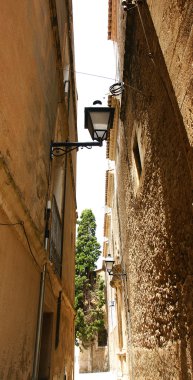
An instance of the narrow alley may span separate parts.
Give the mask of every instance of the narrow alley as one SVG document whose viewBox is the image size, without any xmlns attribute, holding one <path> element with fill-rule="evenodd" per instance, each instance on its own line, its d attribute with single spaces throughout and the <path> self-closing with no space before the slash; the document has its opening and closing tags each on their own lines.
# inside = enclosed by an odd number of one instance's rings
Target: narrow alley
<svg viewBox="0 0 193 380">
<path fill-rule="evenodd" d="M 193 114 L 192 110 L 193 0 L 2 0 L 0 16 L 0 135 L 0 380 L 193 380 Z"/>
</svg>

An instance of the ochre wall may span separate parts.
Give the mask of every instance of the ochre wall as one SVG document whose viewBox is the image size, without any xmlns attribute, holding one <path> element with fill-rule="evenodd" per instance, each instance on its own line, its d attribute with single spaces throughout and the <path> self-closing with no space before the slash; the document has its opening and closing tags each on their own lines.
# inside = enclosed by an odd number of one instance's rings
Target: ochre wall
<svg viewBox="0 0 193 380">
<path fill-rule="evenodd" d="M 17 230 L 22 228 L 21 224 L 14 226 L 0 226 L 0 234 L 1 238 L 0 251 L 0 266 L 1 270 L 0 283 L 0 301 L 1 305 L 0 310 L 0 344 L 1 348 L 0 353 L 0 379 L 31 379 L 31 369 L 33 361 L 35 338 L 34 332 L 36 328 L 37 312 L 38 306 L 40 275 L 40 270 L 36 265 L 25 245 L 23 245 L 18 236 Z M 9 222 L 2 211 L 0 209 L 0 219 L 1 223 L 5 223 Z"/>
<path fill-rule="evenodd" d="M 1 270 L 0 281 L 0 341 L 1 345 L 0 362 L 0 379 L 32 379 L 40 287 L 40 275 L 44 265 L 47 261 L 47 268 L 44 303 L 44 312 L 52 313 L 53 317 L 50 371 L 50 378 L 63 379 L 65 368 L 68 379 L 73 379 L 74 345 L 74 250 L 76 211 L 75 187 L 76 183 L 76 152 L 73 152 L 73 159 L 69 159 L 66 172 L 66 208 L 62 213 L 63 201 L 61 201 L 61 217 L 64 221 L 63 230 L 64 239 L 63 262 L 63 277 L 61 278 L 56 274 L 54 264 L 49 261 L 49 253 L 44 249 L 45 227 L 45 210 L 48 200 L 52 200 L 55 189 L 56 169 L 56 159 L 64 165 L 64 158 L 50 158 L 50 141 L 65 141 L 68 137 L 77 141 L 76 116 L 76 92 L 73 71 L 73 57 L 72 6 L 71 1 L 51 0 L 42 1 L 38 0 L 27 1 L 21 0 L 16 4 L 11 0 L 2 3 L 0 18 L 0 49 L 1 53 L 0 70 L 0 127 L 1 133 L 0 156 L 0 223 L 23 223 L 24 229 L 21 224 L 5 226 L 0 226 L 0 266 Z M 66 61 L 70 62 L 72 70 L 69 79 L 71 81 L 70 118 L 63 97 L 63 67 Z M 58 293 L 62 292 L 61 316 L 59 329 L 60 337 L 58 348 L 55 350 Z M 63 190 L 60 197 L 64 196 Z"/>
<path fill-rule="evenodd" d="M 1 10 L 0 37 L 0 48 L 2 52 L 0 66 L 1 76 L 0 81 L 2 90 L 0 98 L 1 118 L 1 134 L 2 138 L 1 151 L 6 158 L 7 163 L 17 184 L 22 191 L 22 196 L 28 208 L 34 206 L 30 211 L 32 219 L 42 230 L 43 222 L 42 206 L 45 208 L 46 190 L 48 183 L 49 146 L 53 135 L 57 105 L 59 99 L 58 88 L 58 81 L 56 67 L 56 54 L 54 49 L 50 15 L 49 2 L 33 1 L 21 1 L 15 7 L 15 2 L 8 0 L 2 4 Z"/>
</svg>

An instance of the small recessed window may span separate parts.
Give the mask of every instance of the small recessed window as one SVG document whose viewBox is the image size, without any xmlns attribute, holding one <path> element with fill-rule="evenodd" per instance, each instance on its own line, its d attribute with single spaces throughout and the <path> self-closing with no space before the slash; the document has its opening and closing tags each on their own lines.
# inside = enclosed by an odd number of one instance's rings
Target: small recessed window
<svg viewBox="0 0 193 380">
<path fill-rule="evenodd" d="M 108 336 L 107 331 L 104 327 L 103 329 L 100 329 L 98 333 L 98 347 L 103 347 L 107 346 L 107 338 Z"/>
<path fill-rule="evenodd" d="M 135 163 L 136 168 L 137 170 L 139 180 L 140 179 L 142 171 L 142 166 L 140 154 L 139 147 L 136 134 L 135 135 L 133 147 L 133 151 Z"/>
</svg>

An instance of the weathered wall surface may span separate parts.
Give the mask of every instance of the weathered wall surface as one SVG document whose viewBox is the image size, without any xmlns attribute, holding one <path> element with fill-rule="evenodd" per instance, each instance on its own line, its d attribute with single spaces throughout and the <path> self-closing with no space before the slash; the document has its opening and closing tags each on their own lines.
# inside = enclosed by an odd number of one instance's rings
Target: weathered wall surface
<svg viewBox="0 0 193 380">
<path fill-rule="evenodd" d="M 74 281 L 72 281 L 72 276 L 74 276 L 75 256 L 74 258 L 75 244 L 75 231 L 74 227 L 76 222 L 76 201 L 75 184 L 74 179 L 75 181 L 74 175 L 72 171 L 72 161 L 70 156 L 68 156 L 68 171 L 72 175 L 66 178 L 66 185 L 68 190 L 66 193 L 66 197 L 64 210 L 65 216 L 65 223 L 64 228 L 66 232 L 63 238 L 64 240 L 64 247 L 63 270 L 63 279 L 62 281 L 65 292 L 72 304 L 74 303 Z M 72 208 L 69 207 L 70 202 L 72 203 Z"/>
<path fill-rule="evenodd" d="M 58 380 L 63 379 L 65 374 L 71 379 L 73 379 L 74 365 L 74 315 L 75 317 L 74 311 L 71 305 L 67 302 L 66 298 L 62 297 L 62 302 L 60 326 L 60 335 L 59 344 L 56 350 L 56 352 L 53 365 L 54 369 L 53 373 L 55 375 L 54 379 Z"/>
<path fill-rule="evenodd" d="M 58 88 L 58 81 L 56 67 L 56 55 L 53 43 L 49 4 L 48 0 L 44 3 L 35 1 L 29 2 L 21 1 L 16 9 L 14 1 L 10 0 L 2 4 L 1 14 L 0 39 L 0 48 L 3 53 L 0 65 L 1 75 L 1 86 L 2 90 L 0 99 L 1 117 L 1 129 L 3 137 L 3 143 L 0 150 L 4 156 L 17 184 L 22 190 L 22 196 L 29 209 L 32 204 L 35 206 L 31 210 L 31 215 L 38 227 L 43 228 L 43 216 L 41 211 L 45 204 L 46 194 L 45 190 L 48 184 L 48 169 L 49 145 L 53 135 L 57 105 L 59 99 Z M 19 175 L 22 171 L 23 176 Z"/>
<path fill-rule="evenodd" d="M 191 146 L 193 143 L 193 135 L 192 126 L 193 122 L 192 109 L 192 51 L 193 39 L 192 28 L 193 16 L 192 18 L 193 9 L 192 2 L 187 0 L 174 0 L 169 2 L 164 0 L 158 4 L 155 1 L 149 0 L 147 2 L 159 41 L 165 61 L 180 109 Z"/>
<path fill-rule="evenodd" d="M 169 40 L 173 47 L 170 69 L 171 82 L 147 5 L 140 5 L 140 18 L 136 8 L 128 13 L 127 21 L 124 73 L 125 91 L 122 101 L 122 108 L 118 144 L 119 148 L 116 163 L 118 204 L 119 205 L 121 252 L 126 265 L 131 323 L 133 360 L 133 377 L 139 379 L 189 379 L 192 375 L 192 266 L 193 253 L 192 228 L 192 199 L 191 160 L 187 150 L 189 144 L 186 132 L 190 126 L 189 100 L 180 103 L 181 94 L 189 93 L 189 81 L 174 81 L 179 73 L 175 71 L 175 62 L 182 46 L 180 40 L 172 39 L 171 30 L 164 34 L 165 42 Z M 178 36 L 184 27 L 187 32 L 187 42 L 185 54 L 189 57 L 191 52 L 188 40 L 191 36 L 183 23 L 183 17 L 179 19 L 176 9 L 171 7 L 172 18 L 180 30 Z M 184 72 L 189 71 L 189 60 L 186 59 L 183 68 Z M 191 2 L 187 1 L 183 6 L 188 12 Z M 167 12 L 168 5 L 163 1 L 161 5 Z M 167 57 L 166 62 L 169 66 L 169 56 L 164 52 Z M 178 98 L 177 100 L 173 90 L 172 82 Z M 164 30 L 160 21 L 159 30 Z M 180 112 L 179 105 L 183 107 L 183 113 Z M 162 48 L 163 41 L 162 36 L 160 42 Z"/>
<path fill-rule="evenodd" d="M 108 371 L 108 348 L 107 346 L 103 347 L 98 347 L 98 345 L 96 341 L 93 346 L 94 347 L 89 347 L 87 350 L 83 349 L 83 351 L 79 353 L 79 372 L 81 373 L 100 372 L 104 372 Z"/>
<path fill-rule="evenodd" d="M 38 305 L 40 273 L 32 257 L 29 260 L 29 255 L 26 251 L 25 247 L 18 238 L 17 229 L 23 229 L 21 225 L 14 226 L 0 226 L 0 234 L 1 238 L 0 251 L 0 266 L 1 270 L 0 283 L 0 298 L 1 302 L 0 313 L 0 344 L 1 348 L 0 355 L 0 379 L 31 379 L 30 372 L 32 365 L 35 340 L 34 332 L 36 328 L 37 309 Z M 0 212 L 0 219 L 1 223 L 7 223 L 8 221 L 3 212 Z M 13 230 L 10 235 L 10 228 Z"/>
<path fill-rule="evenodd" d="M 44 364 L 41 359 L 40 367 L 48 373 L 49 378 L 62 379 L 66 373 L 68 379 L 73 379 L 74 345 L 74 312 L 73 308 L 74 292 L 74 248 L 76 213 L 75 183 L 76 179 L 76 152 L 68 156 L 67 166 L 63 157 L 50 159 L 50 141 L 65 141 L 68 137 L 77 141 L 76 118 L 76 91 L 73 70 L 69 76 L 71 88 L 70 99 L 63 92 L 63 69 L 68 62 L 73 69 L 73 60 L 72 6 L 71 1 L 52 0 L 27 2 L 22 0 L 16 5 L 12 0 L 8 0 L 1 6 L 0 23 L 0 49 L 1 53 L 0 72 L 0 129 L 1 133 L 0 156 L 0 266 L 1 270 L 0 281 L 0 343 L 1 347 L 0 360 L 0 379 L 31 379 L 33 370 L 40 288 L 40 279 L 44 264 L 47 263 L 47 272 L 45 282 L 45 293 L 43 310 L 45 319 L 44 332 L 41 337 L 45 352 Z M 50 257 L 49 244 L 45 246 L 45 229 L 50 231 L 53 214 L 53 199 L 55 195 L 58 209 L 57 222 L 61 229 L 61 243 L 63 250 L 59 252 L 59 272 L 62 266 L 62 273 L 57 273 L 54 260 Z M 52 207 L 50 219 L 46 223 L 45 210 L 48 200 Z M 46 334 L 51 351 L 46 353 Z M 58 307 L 60 293 L 61 301 Z M 67 108 L 69 102 L 69 113 Z"/>
</svg>

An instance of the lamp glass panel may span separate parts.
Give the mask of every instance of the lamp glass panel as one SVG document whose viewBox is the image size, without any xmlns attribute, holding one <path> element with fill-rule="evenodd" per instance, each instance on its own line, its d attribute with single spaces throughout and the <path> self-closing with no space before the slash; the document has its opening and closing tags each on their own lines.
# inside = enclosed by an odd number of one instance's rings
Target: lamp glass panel
<svg viewBox="0 0 193 380">
<path fill-rule="evenodd" d="M 108 272 L 110 270 L 111 271 L 114 263 L 113 259 L 112 261 L 106 261 L 106 268 Z"/>
<path fill-rule="evenodd" d="M 104 139 L 104 138 L 106 135 L 106 129 L 105 131 L 103 130 L 95 130 L 94 134 L 94 138 L 96 139 L 101 138 L 99 139 Z"/>
<path fill-rule="evenodd" d="M 90 112 L 90 117 L 91 117 L 94 129 L 95 130 L 107 130 L 108 126 L 109 119 L 110 113 L 111 112 Z"/>
</svg>

